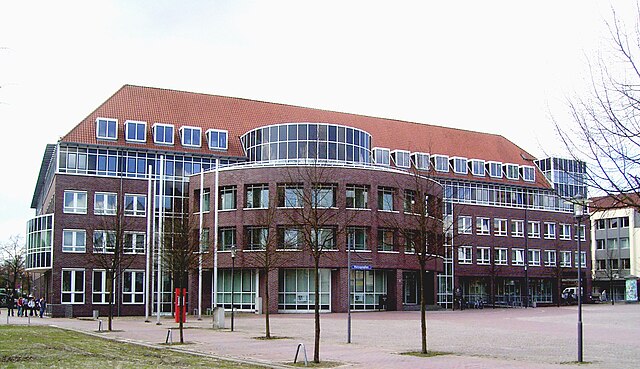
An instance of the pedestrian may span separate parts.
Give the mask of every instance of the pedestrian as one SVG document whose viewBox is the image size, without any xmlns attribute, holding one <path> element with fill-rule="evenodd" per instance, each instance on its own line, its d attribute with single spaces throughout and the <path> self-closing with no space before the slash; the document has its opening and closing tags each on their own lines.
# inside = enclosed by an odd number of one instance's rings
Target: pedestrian
<svg viewBox="0 0 640 369">
<path fill-rule="evenodd" d="M 606 290 L 603 290 L 600 297 L 600 301 L 604 302 L 608 301 L 607 300 Z"/>
<path fill-rule="evenodd" d="M 9 296 L 7 300 L 7 312 L 8 316 L 14 316 L 14 309 L 15 301 L 13 296 Z"/>
<path fill-rule="evenodd" d="M 44 298 L 45 297 L 41 297 L 39 301 L 39 314 L 40 318 L 44 318 L 43 317 L 46 307 L 46 302 Z"/>
<path fill-rule="evenodd" d="M 34 296 L 30 296 L 28 303 L 29 315 L 29 316 L 33 316 L 34 314 L 35 305 L 35 301 L 33 297 Z"/>
<path fill-rule="evenodd" d="M 22 317 L 23 316 L 24 308 L 23 303 L 24 305 L 24 301 L 22 296 L 20 296 L 17 301 L 17 313 L 18 317 Z"/>
</svg>

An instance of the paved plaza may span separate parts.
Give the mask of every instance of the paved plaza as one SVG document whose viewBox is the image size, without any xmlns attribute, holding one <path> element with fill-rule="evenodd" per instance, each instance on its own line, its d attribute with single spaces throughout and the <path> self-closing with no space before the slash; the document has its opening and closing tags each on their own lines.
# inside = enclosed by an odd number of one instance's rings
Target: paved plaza
<svg viewBox="0 0 640 369">
<path fill-rule="evenodd" d="M 420 350 L 420 312 L 369 312 L 352 314 L 352 344 L 347 344 L 347 315 L 334 313 L 321 315 L 321 360 L 343 363 L 339 368 L 572 368 L 577 357 L 577 306 L 497 309 L 428 312 L 428 349 L 452 354 L 428 358 L 400 355 L 400 353 Z M 304 343 L 310 360 L 313 354 L 313 314 L 276 314 L 271 316 L 272 335 L 285 338 L 270 341 L 257 339 L 264 334 L 264 316 L 251 314 L 235 314 L 235 331 L 212 329 L 212 318 L 206 316 L 200 321 L 188 316 L 185 333 L 186 345 L 172 345 L 173 349 L 263 364 L 270 367 L 283 367 L 293 360 L 298 343 Z M 584 360 L 591 363 L 581 368 L 640 368 L 640 305 L 634 304 L 599 305 L 584 305 Z M 163 347 L 169 328 L 176 329 L 178 325 L 168 318 L 161 318 L 161 325 L 156 325 L 154 316 L 149 324 L 139 317 L 115 318 L 114 332 L 98 333 L 103 337 Z M 96 334 L 98 322 L 92 319 L 30 318 L 31 325 L 51 325 Z M 28 318 L 11 317 L 9 324 L 28 324 Z M 7 324 L 6 309 L 2 309 L 0 324 Z M 178 342 L 178 332 L 173 330 L 173 340 Z M 105 327 L 107 318 L 102 318 Z"/>
</svg>

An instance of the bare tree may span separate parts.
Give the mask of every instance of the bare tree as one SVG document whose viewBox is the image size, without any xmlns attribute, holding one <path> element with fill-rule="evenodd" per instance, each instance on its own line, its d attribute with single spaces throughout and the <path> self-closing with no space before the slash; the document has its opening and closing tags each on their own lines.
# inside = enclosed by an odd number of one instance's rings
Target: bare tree
<svg viewBox="0 0 640 369">
<path fill-rule="evenodd" d="M 591 76 L 590 94 L 585 97 L 576 97 L 568 101 L 568 110 L 574 124 L 567 129 L 565 124 L 554 119 L 557 131 L 568 152 L 576 159 L 587 162 L 586 184 L 597 193 L 603 193 L 612 198 L 615 204 L 628 206 L 640 211 L 640 66 L 637 56 L 640 51 L 640 7 L 635 16 L 635 24 L 627 28 L 612 8 L 611 20 L 605 22 L 609 31 L 611 43 L 611 52 L 601 54 L 589 61 Z"/>
<path fill-rule="evenodd" d="M 198 266 L 200 253 L 203 251 L 198 233 L 198 229 L 191 226 L 188 215 L 181 216 L 183 217 L 167 218 L 165 221 L 165 238 L 162 259 L 163 264 L 167 267 L 172 276 L 174 282 L 174 286 L 182 293 L 182 298 L 178 299 L 178 311 L 175 312 L 179 318 L 180 343 L 184 343 L 183 323 L 184 319 L 183 313 L 185 305 L 185 294 L 181 292 L 188 286 L 188 276 L 190 271 Z"/>
<path fill-rule="evenodd" d="M 24 258 L 26 250 L 24 241 L 20 235 L 14 235 L 10 236 L 9 240 L 2 244 L 0 251 L 2 254 L 3 264 L 3 268 L 5 271 L 10 290 L 8 293 L 12 293 L 17 290 L 19 280 L 24 280 L 26 276 L 25 265 L 25 260 Z"/>
</svg>

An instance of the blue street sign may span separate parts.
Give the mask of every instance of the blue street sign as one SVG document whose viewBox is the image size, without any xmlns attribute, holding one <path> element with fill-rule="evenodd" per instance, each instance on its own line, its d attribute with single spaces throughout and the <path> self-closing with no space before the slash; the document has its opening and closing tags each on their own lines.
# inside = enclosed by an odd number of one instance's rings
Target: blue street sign
<svg viewBox="0 0 640 369">
<path fill-rule="evenodd" d="M 370 265 L 353 265 L 350 267 L 354 270 L 372 270 L 372 266 Z"/>
</svg>

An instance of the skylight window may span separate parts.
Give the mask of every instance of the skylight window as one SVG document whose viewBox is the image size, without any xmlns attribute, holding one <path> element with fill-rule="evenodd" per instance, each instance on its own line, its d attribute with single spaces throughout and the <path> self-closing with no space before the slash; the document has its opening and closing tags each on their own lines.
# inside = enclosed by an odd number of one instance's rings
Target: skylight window
<svg viewBox="0 0 640 369">
<path fill-rule="evenodd" d="M 429 170 L 429 154 L 425 153 L 420 153 L 419 152 L 411 154 L 411 159 L 415 167 L 419 170 Z"/>
<path fill-rule="evenodd" d="M 378 165 L 382 165 L 389 166 L 390 164 L 390 150 L 386 148 L 373 148 L 374 163 Z"/>
<path fill-rule="evenodd" d="M 484 176 L 485 174 L 485 164 L 484 160 L 474 159 L 473 159 L 469 161 L 470 163 L 470 168 L 472 175 L 477 176 Z"/>
<path fill-rule="evenodd" d="M 407 168 L 411 167 L 410 166 L 410 153 L 409 151 L 401 150 L 394 150 L 392 154 L 392 157 L 396 167 Z"/>
<path fill-rule="evenodd" d="M 441 172 L 448 172 L 449 170 L 449 163 L 448 156 L 442 155 L 432 155 L 433 164 L 436 171 Z"/>
<path fill-rule="evenodd" d="M 458 174 L 467 174 L 467 159 L 465 158 L 458 157 L 454 157 L 450 159 L 454 172 Z"/>
<path fill-rule="evenodd" d="M 153 129 L 154 127 L 154 143 L 159 144 L 164 144 L 173 145 L 174 141 L 174 129 L 173 125 L 167 124 L 155 123 Z"/>
<path fill-rule="evenodd" d="M 519 166 L 515 164 L 505 164 L 504 166 L 503 164 L 504 172 L 505 175 L 508 179 L 513 180 L 518 180 L 519 176 Z"/>
<path fill-rule="evenodd" d="M 227 150 L 227 143 L 228 131 L 224 130 L 209 129 L 206 133 L 207 133 L 207 138 L 209 149 L 214 150 Z"/>
<path fill-rule="evenodd" d="M 146 122 L 128 120 L 125 123 L 125 136 L 127 141 L 132 142 L 146 142 Z"/>
<path fill-rule="evenodd" d="M 98 139 L 102 139 L 117 140 L 117 119 L 101 118 L 97 118 L 96 123 L 96 136 Z"/>
<path fill-rule="evenodd" d="M 520 169 L 523 180 L 531 182 L 535 181 L 535 168 L 532 166 L 521 166 Z"/>
<path fill-rule="evenodd" d="M 502 163 L 493 161 L 489 161 L 488 163 L 487 161 L 486 167 L 490 177 L 495 178 L 502 178 Z"/>
<path fill-rule="evenodd" d="M 190 147 L 201 147 L 201 128 L 195 127 L 184 126 L 180 128 L 181 138 L 181 142 L 183 146 Z"/>
</svg>

